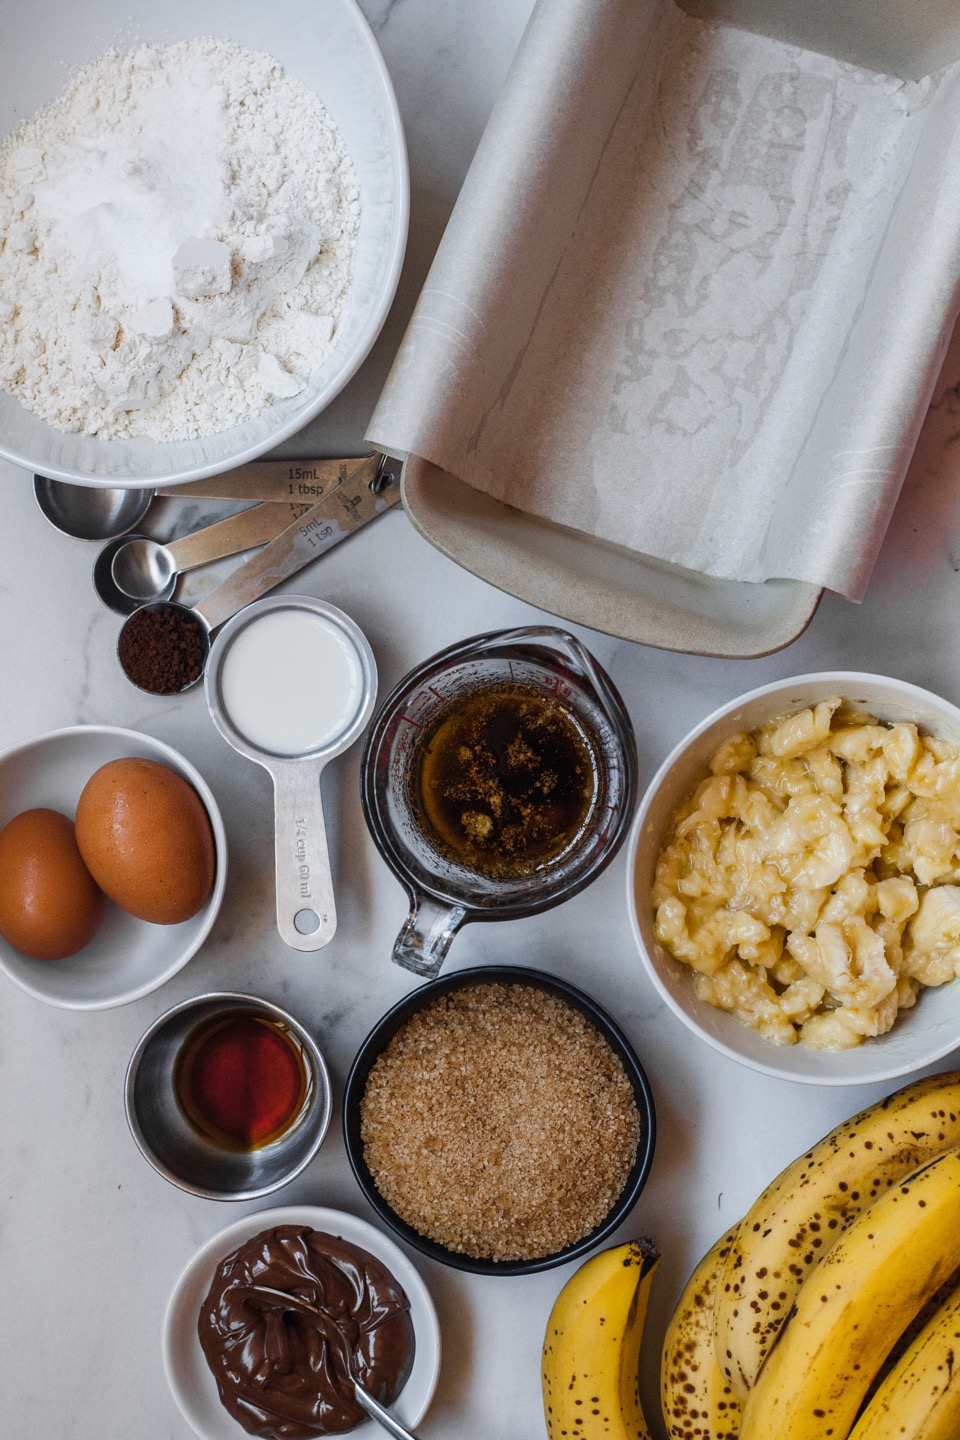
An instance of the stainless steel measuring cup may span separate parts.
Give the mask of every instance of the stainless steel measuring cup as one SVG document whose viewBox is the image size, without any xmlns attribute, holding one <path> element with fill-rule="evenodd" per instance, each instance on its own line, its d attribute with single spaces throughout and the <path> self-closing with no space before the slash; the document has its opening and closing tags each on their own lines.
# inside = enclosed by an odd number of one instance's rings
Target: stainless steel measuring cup
<svg viewBox="0 0 960 1440">
<path fill-rule="evenodd" d="M 368 641 L 354 621 L 335 606 L 310 596 L 270 596 L 251 605 L 224 625 L 210 650 L 204 688 L 211 716 L 220 733 L 237 752 L 265 768 L 273 779 L 275 800 L 275 845 L 277 928 L 286 945 L 300 951 L 317 951 L 332 940 L 337 924 L 332 875 L 322 805 L 320 778 L 325 765 L 355 742 L 369 720 L 376 700 L 377 668 Z M 288 612 L 317 617 L 348 650 L 357 667 L 353 711 L 316 743 L 295 754 L 252 742 L 240 728 L 230 710 L 230 696 L 223 683 L 232 648 L 249 629 L 265 618 Z M 263 683 L 271 687 L 273 702 L 280 711 L 297 702 L 303 687 L 287 661 L 271 677 L 263 676 Z"/>
<path fill-rule="evenodd" d="M 382 703 L 367 739 L 361 767 L 361 798 L 365 818 L 381 854 L 408 894 L 411 909 L 393 948 L 392 960 L 420 975 L 435 978 L 458 929 L 466 922 L 517 918 L 545 910 L 575 895 L 606 867 L 624 840 L 636 800 L 638 764 L 634 730 L 621 698 L 598 662 L 572 635 L 550 626 L 526 627 L 480 635 L 442 651 L 408 674 Z M 446 849 L 425 819 L 418 789 L 424 756 L 440 725 L 465 698 L 498 685 L 525 687 L 535 694 L 559 702 L 593 751 L 593 797 L 582 827 L 565 850 L 526 873 L 486 874 Z"/>
</svg>

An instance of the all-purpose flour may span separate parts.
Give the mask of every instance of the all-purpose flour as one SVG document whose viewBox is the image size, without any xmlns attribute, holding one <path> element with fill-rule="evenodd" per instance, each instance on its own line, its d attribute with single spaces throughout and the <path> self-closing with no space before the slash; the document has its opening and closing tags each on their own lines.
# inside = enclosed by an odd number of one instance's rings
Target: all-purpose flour
<svg viewBox="0 0 960 1440">
<path fill-rule="evenodd" d="M 144 435 L 160 440 L 188 439 L 225 429 L 278 398 L 298 394 L 327 354 L 348 298 L 359 222 L 359 184 L 342 139 L 319 99 L 271 58 L 219 39 L 205 38 L 122 53 L 115 50 L 78 72 L 60 98 L 25 123 L 0 149 L 0 385 L 58 428 L 109 437 Z"/>
</svg>

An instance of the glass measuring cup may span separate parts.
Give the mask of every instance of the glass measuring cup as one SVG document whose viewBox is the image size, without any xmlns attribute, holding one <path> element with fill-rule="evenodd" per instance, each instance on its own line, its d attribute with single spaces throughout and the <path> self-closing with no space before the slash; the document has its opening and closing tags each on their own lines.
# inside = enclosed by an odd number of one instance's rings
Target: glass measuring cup
<svg viewBox="0 0 960 1440">
<path fill-rule="evenodd" d="M 393 961 L 424 977 L 436 977 L 456 931 L 468 921 L 518 918 L 550 908 L 580 891 L 608 864 L 623 841 L 636 800 L 638 761 L 632 725 L 620 696 L 600 665 L 570 633 L 546 626 L 520 628 L 481 635 L 447 648 L 411 672 L 383 702 L 367 739 L 361 767 L 361 797 L 365 818 L 380 852 L 408 894 L 411 909 L 393 948 Z M 459 860 L 436 840 L 416 792 L 417 778 L 426 745 L 444 715 L 472 694 L 500 684 L 518 685 L 559 703 L 590 741 L 595 761 L 594 794 L 587 818 L 569 847 L 526 874 L 496 877 Z"/>
<path fill-rule="evenodd" d="M 206 698 L 211 717 L 223 737 L 239 753 L 266 768 L 274 783 L 277 927 L 283 942 L 299 951 L 316 951 L 333 939 L 337 924 L 331 867 L 323 815 L 320 778 L 325 765 L 356 741 L 369 719 L 376 701 L 377 669 L 368 641 L 354 621 L 337 607 L 310 596 L 271 596 L 250 605 L 226 623 L 211 646 L 205 677 Z M 321 651 L 330 657 L 329 677 L 343 700 L 335 706 L 319 684 L 314 662 Z M 325 636 L 320 649 L 313 649 L 311 627 Z M 276 628 L 277 617 L 291 620 L 285 632 Z"/>
</svg>

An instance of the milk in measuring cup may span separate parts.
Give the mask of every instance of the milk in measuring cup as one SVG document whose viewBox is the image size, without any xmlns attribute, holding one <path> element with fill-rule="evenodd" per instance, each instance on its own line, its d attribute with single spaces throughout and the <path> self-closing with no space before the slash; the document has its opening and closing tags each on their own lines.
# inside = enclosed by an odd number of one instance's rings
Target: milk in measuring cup
<svg viewBox="0 0 960 1440">
<path fill-rule="evenodd" d="M 362 699 L 363 678 L 359 655 L 347 634 L 324 618 L 305 610 L 290 608 L 267 612 L 244 627 L 231 642 L 223 661 L 220 678 L 221 703 L 233 725 L 251 744 L 278 755 L 297 756 L 324 747 L 334 740 L 357 715 Z"/>
</svg>

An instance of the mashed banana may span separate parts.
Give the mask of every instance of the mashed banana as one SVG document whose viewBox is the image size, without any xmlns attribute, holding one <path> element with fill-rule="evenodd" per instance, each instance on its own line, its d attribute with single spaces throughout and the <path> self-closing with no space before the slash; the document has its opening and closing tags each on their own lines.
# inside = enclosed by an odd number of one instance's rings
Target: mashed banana
<svg viewBox="0 0 960 1440">
<path fill-rule="evenodd" d="M 671 834 L 659 857 L 653 891 L 656 937 L 674 957 L 692 967 L 696 994 L 775 1042 L 834 1050 L 848 1048 L 890 1030 L 899 1012 L 914 1005 L 920 986 L 938 986 L 960 974 L 960 748 L 920 732 L 913 723 L 882 723 L 834 696 L 815 706 L 730 737 L 715 750 L 706 777 L 673 816 Z"/>
</svg>

